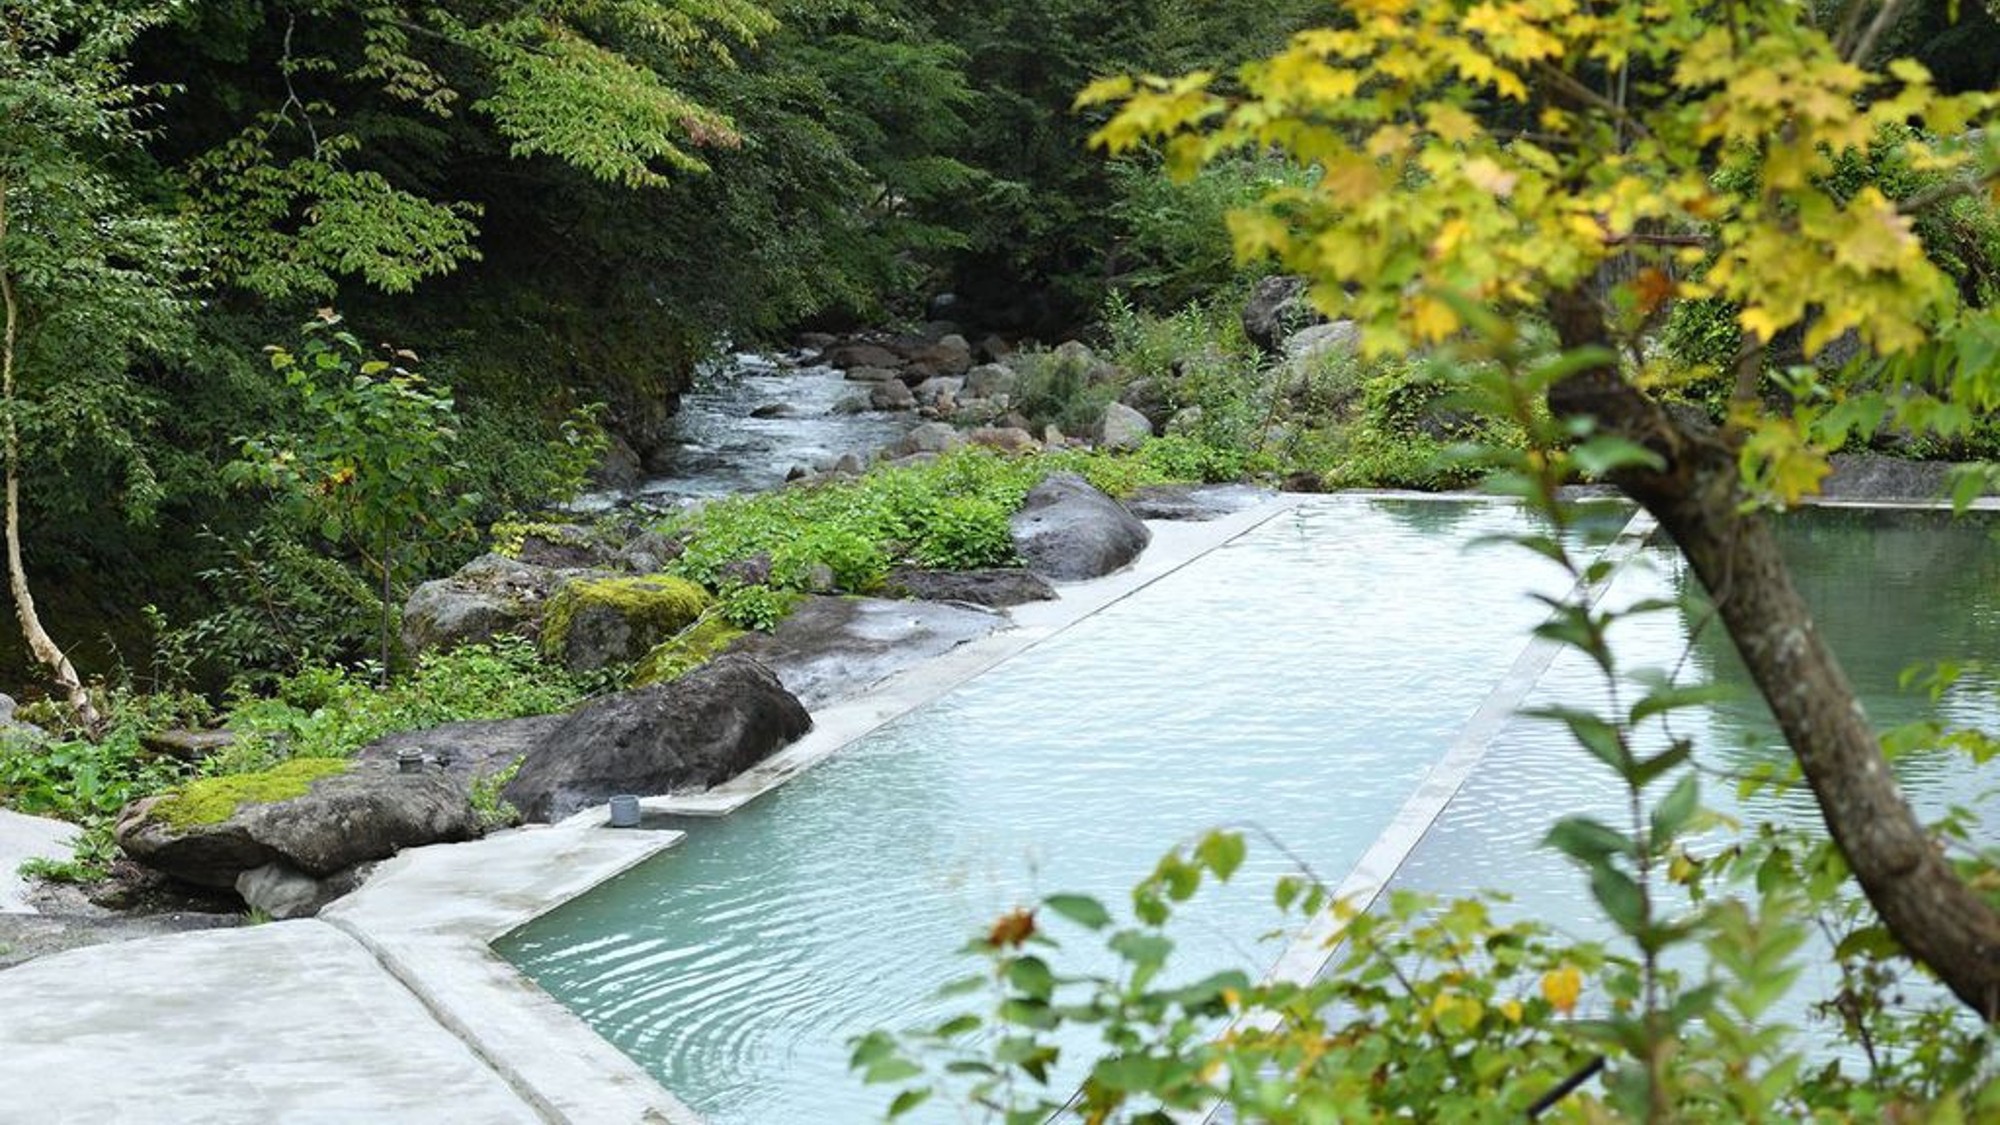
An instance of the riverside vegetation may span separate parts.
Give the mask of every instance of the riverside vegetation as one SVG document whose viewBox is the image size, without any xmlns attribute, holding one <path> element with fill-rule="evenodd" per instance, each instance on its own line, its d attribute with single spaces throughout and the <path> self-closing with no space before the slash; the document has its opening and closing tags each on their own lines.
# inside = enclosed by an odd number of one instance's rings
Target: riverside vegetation
<svg viewBox="0 0 2000 1125">
<path fill-rule="evenodd" d="M 1995 21 L 1975 5 L 1850 4 L 1827 19 L 1771 4 L 1623 6 L 1355 3 L 1334 27 L 1286 37 L 1328 12 L 1308 3 L 817 3 L 657 0 L 610 6 L 329 3 L 296 10 L 165 0 L 0 0 L 0 248 L 10 583 L 30 652 L 59 690 L 18 712 L 48 734 L 0 741 L 0 803 L 87 824 L 79 861 L 41 874 L 95 879 L 112 859 L 107 823 L 132 799 L 186 782 L 343 757 L 380 735 L 455 720 L 556 712 L 634 676 L 631 666 L 573 674 L 515 638 L 408 659 L 393 621 L 409 586 L 471 557 L 496 523 L 532 524 L 614 453 L 656 459 L 675 395 L 714 340 L 772 340 L 792 328 L 918 321 L 926 292 L 958 296 L 936 310 L 1018 336 L 1091 335 L 1112 374 L 1098 379 L 1057 350 L 1026 354 L 1017 408 L 1031 422 L 1075 429 L 1143 386 L 1170 425 L 1133 454 L 954 452 L 933 463 L 715 503 L 657 526 L 683 548 L 666 569 L 716 600 L 635 674 L 682 672 L 734 629 L 771 627 L 802 590 L 871 591 L 895 564 L 967 568 L 1008 562 L 1007 515 L 1041 474 L 1073 468 L 1115 494 L 1167 479 L 1447 487 L 1489 478 L 1540 503 L 1575 474 L 1612 482 L 1660 513 L 1712 587 L 1726 561 L 1776 585 L 1750 510 L 1810 493 L 1832 447 L 1989 457 L 2000 231 L 1991 200 Z M 907 1043 L 871 1035 L 854 1058 L 906 1110 L 943 1088 L 1012 1120 L 1047 1110 L 1055 1024 L 1080 1020 L 1109 1033 L 1083 1089 L 1094 1120 L 1149 1120 L 1220 1097 L 1260 1120 L 1509 1116 L 1604 1058 L 1607 1081 L 1559 1110 L 1583 1118 L 1976 1117 L 1997 1110 L 1984 1026 L 1887 1004 L 1912 953 L 1990 1020 L 1994 967 L 1936 946 L 1830 796 L 1833 842 L 1757 832 L 1715 855 L 1686 846 L 1702 815 L 1682 747 L 1642 754 L 1641 725 L 1699 696 L 1653 684 L 1612 712 L 1556 714 L 1632 794 L 1632 825 L 1563 822 L 1550 839 L 1583 868 L 1622 945 L 1571 946 L 1473 905 L 1404 901 L 1350 922 L 1347 970 L 1315 987 L 1260 986 L 1242 973 L 1163 990 L 1172 903 L 1235 871 L 1244 841 L 1221 833 L 1166 858 L 1135 894 L 1136 926 L 1071 895 L 1005 918 L 980 943 L 996 1003 Z M 1865 1076 L 1810 1062 L 1762 1019 L 1813 923 L 1838 933 L 1843 1026 L 1869 1055 Z M 1356 343 L 1279 358 L 1249 340 L 1237 313 L 1273 259 L 1306 279 L 1312 303 L 1352 318 Z M 1897 838 L 1978 934 L 1993 930 L 1987 850 L 1959 820 Z M 1118 980 L 1066 980 L 1041 944 L 1053 917 L 1105 935 L 1129 971 Z M 189 766 L 146 749 L 146 733 L 212 723 L 238 735 L 228 750 Z M 1621 676 L 1590 611 L 1562 605 L 1549 632 Z M 90 604 L 107 638 L 49 636 L 30 588 L 72 629 Z M 1826 757 L 1802 722 L 1789 731 L 1817 789 Z M 1305 878 L 1279 888 L 1284 905 L 1316 912 L 1326 892 Z M 1771 668 L 1820 685 L 1813 706 L 1839 708 L 1838 678 Z M 1661 968 L 1671 948 L 1706 954 L 1692 977 Z M 1606 1019 L 1572 1019 L 1584 993 L 1609 998 Z M 1271 1023 L 1215 1039 L 1220 1020 L 1255 1014 Z M 1226 72 L 1219 50 L 1269 61 Z"/>
</svg>

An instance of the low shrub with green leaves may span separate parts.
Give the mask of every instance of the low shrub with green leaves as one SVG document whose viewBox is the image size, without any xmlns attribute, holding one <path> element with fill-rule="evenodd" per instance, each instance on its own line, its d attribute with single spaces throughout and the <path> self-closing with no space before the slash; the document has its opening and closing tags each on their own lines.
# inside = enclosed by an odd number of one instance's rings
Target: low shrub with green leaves
<svg viewBox="0 0 2000 1125">
<path fill-rule="evenodd" d="M 208 763 L 209 772 L 223 774 L 255 770 L 289 757 L 340 758 L 387 734 L 455 721 L 510 718 L 564 711 L 591 693 L 597 682 L 543 663 L 531 641 L 506 636 L 489 642 L 421 656 L 411 674 L 378 688 L 369 671 L 325 666 L 310 667 L 280 682 L 273 696 L 239 699 L 229 711 L 226 725 L 238 735 L 238 744 Z"/>
<path fill-rule="evenodd" d="M 786 591 L 813 590 L 815 570 L 840 592 L 861 593 L 877 587 L 890 567 L 901 565 L 965 569 L 1007 565 L 1015 560 L 1008 520 L 1031 488 L 1051 471 L 1078 471 L 1107 491 L 1117 495 L 1169 478 L 1146 453 L 1123 458 L 1072 451 L 1021 457 L 973 447 L 950 452 L 929 465 L 884 467 L 855 480 L 820 482 L 718 501 L 677 519 L 663 529 L 686 537 L 687 547 L 669 570 L 718 591 L 730 618 L 749 627 L 770 605 L 747 605 L 746 584 L 731 566 L 753 558 L 769 559 L 771 588 Z M 1186 447 L 1178 444 L 1167 447 L 1186 460 Z"/>
</svg>

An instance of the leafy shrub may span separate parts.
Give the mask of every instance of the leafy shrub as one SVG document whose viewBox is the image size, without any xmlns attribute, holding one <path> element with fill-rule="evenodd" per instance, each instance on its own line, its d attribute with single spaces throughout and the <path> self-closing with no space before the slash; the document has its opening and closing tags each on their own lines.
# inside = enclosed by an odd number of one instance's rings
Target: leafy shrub
<svg viewBox="0 0 2000 1125">
<path fill-rule="evenodd" d="M 1027 353 L 1018 360 L 1020 376 L 1012 401 L 1013 409 L 1024 416 L 1038 430 L 1052 424 L 1067 434 L 1083 434 L 1091 429 L 1117 394 L 1117 387 L 1109 382 L 1093 382 L 1092 365 L 1079 354 L 1058 352 Z"/>
<path fill-rule="evenodd" d="M 364 745 L 390 733 L 463 720 L 512 718 L 565 710 L 589 694 L 594 682 L 542 663 L 531 641 L 503 636 L 494 641 L 421 656 L 413 672 L 381 689 L 372 684 L 369 671 L 327 666 L 309 668 L 280 682 L 271 698 L 239 698 L 228 714 L 227 726 L 238 735 L 240 745 L 209 763 L 210 773 L 237 772 L 291 757 L 339 758 L 348 756 Z"/>
</svg>

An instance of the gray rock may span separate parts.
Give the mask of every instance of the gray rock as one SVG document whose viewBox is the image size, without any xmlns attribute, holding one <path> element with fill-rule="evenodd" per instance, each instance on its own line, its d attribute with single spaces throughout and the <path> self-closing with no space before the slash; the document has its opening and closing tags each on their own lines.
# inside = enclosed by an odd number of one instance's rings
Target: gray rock
<svg viewBox="0 0 2000 1125">
<path fill-rule="evenodd" d="M 1833 470 L 1823 483 L 1820 495 L 1829 499 L 1873 501 L 1934 501 L 1948 496 L 1949 462 L 1916 461 L 1870 453 L 1836 454 L 1829 459 Z"/>
<path fill-rule="evenodd" d="M 1162 380 L 1151 377 L 1140 377 L 1126 384 L 1119 394 L 1118 401 L 1143 415 L 1155 433 L 1162 432 L 1173 412 L 1168 395 L 1168 389 Z"/>
<path fill-rule="evenodd" d="M 907 371 L 918 378 L 962 375 L 974 365 L 970 347 L 962 337 L 954 334 L 946 336 L 937 342 L 913 350 L 908 358 Z"/>
<path fill-rule="evenodd" d="M 1097 439 L 1100 446 L 1110 450 L 1134 450 L 1153 434 L 1153 427 L 1144 414 L 1123 403 L 1114 401 L 1107 405 L 1097 427 Z"/>
<path fill-rule="evenodd" d="M 976 358 L 985 363 L 996 363 L 1013 353 L 1015 349 L 1008 341 L 997 335 L 989 334 L 981 339 L 974 349 Z"/>
<path fill-rule="evenodd" d="M 1293 366 L 1327 355 L 1352 355 L 1357 352 L 1360 340 L 1360 331 L 1354 321 L 1344 319 L 1310 325 L 1285 338 L 1283 345 L 1284 354 Z"/>
<path fill-rule="evenodd" d="M 1017 388 L 1019 377 L 1011 368 L 999 363 L 988 363 L 970 369 L 963 378 L 962 393 L 965 398 L 991 398 L 1002 395 L 1011 395 Z"/>
<path fill-rule="evenodd" d="M 823 349 L 821 359 L 828 365 L 845 370 L 863 367 L 897 369 L 904 365 L 903 357 L 881 345 L 862 342 L 846 342 Z"/>
<path fill-rule="evenodd" d="M 953 571 L 898 568 L 888 574 L 884 584 L 885 591 L 895 597 L 925 601 L 969 604 L 994 608 L 1004 608 L 1036 601 L 1051 600 L 1057 596 L 1053 588 L 1040 576 L 1024 569 L 989 569 Z"/>
<path fill-rule="evenodd" d="M 849 381 L 873 382 L 900 381 L 899 372 L 895 369 L 887 367 L 861 366 L 847 369 L 843 375 Z"/>
<path fill-rule="evenodd" d="M 885 381 L 871 385 L 869 396 L 870 409 L 878 411 L 901 411 L 913 409 L 919 401 L 906 384 L 899 380 Z"/>
<path fill-rule="evenodd" d="M 830 333 L 816 332 L 803 332 L 798 335 L 794 343 L 801 349 L 816 353 L 822 353 L 828 348 L 838 343 L 838 338 Z"/>
<path fill-rule="evenodd" d="M 1325 319 L 1306 297 L 1306 284 L 1303 278 L 1288 276 L 1270 276 L 1259 280 L 1241 315 L 1246 337 L 1263 351 L 1274 355 L 1282 353 L 1284 340 L 1300 329 Z"/>
<path fill-rule="evenodd" d="M 522 535 L 518 548 L 513 551 L 513 560 L 525 566 L 558 569 L 592 568 L 609 564 L 615 557 L 617 544 L 606 541 L 601 533 L 581 525 L 563 524 L 559 525 L 538 525 Z"/>
<path fill-rule="evenodd" d="M 1068 340 L 1057 346 L 1053 352 L 1054 360 L 1059 363 L 1072 364 L 1081 369 L 1089 369 L 1097 364 L 1097 358 L 1088 346 L 1078 341 Z"/>
<path fill-rule="evenodd" d="M 926 422 L 910 430 L 892 450 L 895 455 L 904 457 L 922 453 L 939 454 L 952 451 L 966 444 L 966 440 L 955 427 L 943 422 Z"/>
<path fill-rule="evenodd" d="M 1025 428 L 1009 426 L 979 427 L 966 432 L 965 437 L 969 443 L 1011 453 L 1027 452 L 1039 448 L 1040 444 Z"/>
<path fill-rule="evenodd" d="M 651 575 L 611 577 L 582 575 L 565 582 L 548 601 L 541 637 L 542 652 L 574 672 L 585 672 L 638 660 L 654 647 L 692 623 L 712 602 L 703 588 L 677 576 Z"/>
<path fill-rule="evenodd" d="M 1170 435 L 1185 435 L 1194 433 L 1202 426 L 1205 416 L 1200 405 L 1191 405 L 1176 412 L 1167 422 L 1164 432 Z"/>
<path fill-rule="evenodd" d="M 629 442 L 617 433 L 607 433 L 608 441 L 601 461 L 589 471 L 589 480 L 599 488 L 627 491 L 637 487 L 643 477 L 642 458 Z"/>
<path fill-rule="evenodd" d="M 199 762 L 234 744 L 235 736 L 227 730 L 199 730 L 174 729 L 148 732 L 140 736 L 140 746 L 153 754 L 191 763 Z"/>
<path fill-rule="evenodd" d="M 240 874 L 235 881 L 235 890 L 248 906 L 255 908 L 278 920 L 313 916 L 326 905 L 357 888 L 363 880 L 369 865 L 348 869 L 325 878 L 315 878 L 281 862 L 273 862 Z"/>
<path fill-rule="evenodd" d="M 864 475 L 868 470 L 868 463 L 858 453 L 850 452 L 842 455 L 833 462 L 829 471 L 846 476 L 857 476 Z"/>
<path fill-rule="evenodd" d="M 506 770 L 541 742 L 567 718 L 561 714 L 508 719 L 452 722 L 424 729 L 393 733 L 366 745 L 355 755 L 360 760 L 394 765 L 403 750 L 421 751 L 430 766 L 468 785 Z"/>
<path fill-rule="evenodd" d="M 890 676 L 1006 626 L 1006 617 L 986 610 L 927 602 L 871 598 L 807 597 L 770 634 L 751 632 L 732 644 L 730 652 L 750 656 L 769 669 L 805 706 L 816 709 L 856 694 Z"/>
<path fill-rule="evenodd" d="M 1022 506 L 1009 521 L 1016 550 L 1031 571 L 1059 581 L 1080 580 L 1102 576 L 1130 564 L 1150 541 L 1150 530 L 1120 504 L 1075 473 L 1054 473 L 1030 491 Z"/>
<path fill-rule="evenodd" d="M 707 787 L 729 779 L 805 733 L 812 725 L 806 710 L 769 670 L 745 656 L 725 655 L 678 679 L 596 699 L 570 715 L 531 751 L 503 795 L 531 821 L 557 821 L 618 794 L 656 795 L 691 787 Z"/>
<path fill-rule="evenodd" d="M 1139 518 L 1147 520 L 1198 521 L 1214 520 L 1257 505 L 1276 496 L 1272 490 L 1249 485 L 1225 484 L 1221 485 L 1159 485 L 1140 488 L 1125 502 L 1126 508 Z"/>
<path fill-rule="evenodd" d="M 649 530 L 640 533 L 619 549 L 614 560 L 629 571 L 642 574 L 658 572 L 685 553 L 686 545 L 682 540 L 656 531 Z"/>
<path fill-rule="evenodd" d="M 534 566 L 491 553 L 471 562 L 450 578 L 424 583 L 414 590 L 403 610 L 402 637 L 406 650 L 412 655 L 486 641 L 500 634 L 531 634 L 543 602 L 562 576 L 552 568 Z"/>
<path fill-rule="evenodd" d="M 964 379 L 950 376 L 933 376 L 920 384 L 913 390 L 916 402 L 927 405 L 937 405 L 943 400 L 956 398 L 964 384 Z"/>
<path fill-rule="evenodd" d="M 118 844 L 136 861 L 191 883 L 232 889 L 242 873 L 278 861 L 315 878 L 329 876 L 363 862 L 387 858 L 404 848 L 472 839 L 480 829 L 465 785 L 438 771 L 405 775 L 379 763 L 358 761 L 344 772 L 313 780 L 304 795 L 276 801 L 244 801 L 223 821 L 178 828 L 154 812 L 166 797 L 146 798 L 124 809 L 114 830 Z"/>
<path fill-rule="evenodd" d="M 804 412 L 790 403 L 766 403 L 758 406 L 751 410 L 749 417 L 753 419 L 765 420 L 772 419 L 793 419 L 805 416 Z"/>
</svg>

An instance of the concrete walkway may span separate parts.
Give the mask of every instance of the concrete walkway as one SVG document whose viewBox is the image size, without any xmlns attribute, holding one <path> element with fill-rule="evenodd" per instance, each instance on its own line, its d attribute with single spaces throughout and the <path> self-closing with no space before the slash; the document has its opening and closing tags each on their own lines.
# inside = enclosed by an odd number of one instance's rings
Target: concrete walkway
<svg viewBox="0 0 2000 1125">
<path fill-rule="evenodd" d="M 41 858 L 62 860 L 70 857 L 73 845 L 79 833 L 77 826 L 65 822 L 24 815 L 0 808 L 0 913 L 36 913 L 27 900 L 27 883 L 17 875 L 19 866 L 30 859 Z"/>
<path fill-rule="evenodd" d="M 362 1122 L 596 1122 L 695 1125 L 699 1120 L 642 1070 L 491 952 L 491 940 L 677 842 L 678 832 L 605 830 L 600 809 L 555 827 L 517 830 L 472 844 L 414 849 L 386 863 L 366 886 L 317 918 L 145 939 L 49 955 L 0 974 L 0 1121 L 177 1123 Z"/>
</svg>

